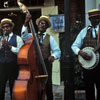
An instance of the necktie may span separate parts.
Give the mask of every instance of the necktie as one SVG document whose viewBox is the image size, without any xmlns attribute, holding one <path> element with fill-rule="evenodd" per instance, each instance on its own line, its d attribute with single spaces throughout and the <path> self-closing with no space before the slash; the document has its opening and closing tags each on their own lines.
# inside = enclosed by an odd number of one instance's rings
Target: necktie
<svg viewBox="0 0 100 100">
<path fill-rule="evenodd" d="M 97 29 L 93 28 L 92 27 L 93 37 L 96 38 L 97 32 L 96 34 L 96 30 Z"/>
<path fill-rule="evenodd" d="M 43 35 L 45 34 L 39 34 L 40 43 L 44 42 L 43 41 Z"/>
</svg>

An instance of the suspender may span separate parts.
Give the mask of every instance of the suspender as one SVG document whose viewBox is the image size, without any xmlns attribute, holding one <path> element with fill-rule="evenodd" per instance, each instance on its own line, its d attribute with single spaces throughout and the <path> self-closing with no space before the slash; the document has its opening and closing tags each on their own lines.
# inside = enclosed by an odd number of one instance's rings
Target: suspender
<svg viewBox="0 0 100 100">
<path fill-rule="evenodd" d="M 99 24 L 98 34 L 97 41 L 97 46 L 99 42 L 99 40 L 100 30 L 100 26 Z"/>
</svg>

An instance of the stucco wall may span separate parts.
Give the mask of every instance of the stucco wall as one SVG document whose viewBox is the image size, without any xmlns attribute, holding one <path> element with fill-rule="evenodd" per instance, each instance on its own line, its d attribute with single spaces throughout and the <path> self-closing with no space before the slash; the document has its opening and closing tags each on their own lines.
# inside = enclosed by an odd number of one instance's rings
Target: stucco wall
<svg viewBox="0 0 100 100">
<path fill-rule="evenodd" d="M 99 3 L 100 5 L 100 0 L 96 0 L 96 8 L 98 8 Z"/>
<path fill-rule="evenodd" d="M 85 24 L 87 27 L 90 23 L 88 19 L 88 10 L 95 9 L 96 7 L 96 0 L 85 0 L 85 17 L 86 21 L 85 19 Z"/>
<path fill-rule="evenodd" d="M 85 0 L 85 15 L 86 21 L 85 22 L 87 23 L 85 23 L 87 27 L 90 23 L 88 19 L 88 10 L 93 9 L 99 8 L 98 7 L 99 3 L 100 5 L 100 0 Z"/>
<path fill-rule="evenodd" d="M 53 84 L 58 85 L 60 85 L 60 64 L 59 60 L 55 60 L 57 61 L 54 61 L 53 65 L 53 69 L 52 72 L 53 70 L 52 76 L 52 80 Z M 56 14 L 57 16 L 58 12 L 58 6 L 51 6 L 49 7 L 43 7 L 41 10 L 42 15 L 55 15 Z M 48 33 L 53 36 L 56 40 L 59 46 L 59 33 L 54 33 L 50 31 L 50 27 L 47 31 L 47 33 Z"/>
</svg>

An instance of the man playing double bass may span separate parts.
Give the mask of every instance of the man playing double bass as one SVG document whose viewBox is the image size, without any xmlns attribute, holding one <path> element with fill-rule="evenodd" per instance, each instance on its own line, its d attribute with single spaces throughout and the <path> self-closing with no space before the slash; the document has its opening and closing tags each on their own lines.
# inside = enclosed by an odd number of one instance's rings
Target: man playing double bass
<svg viewBox="0 0 100 100">
<path fill-rule="evenodd" d="M 51 36 L 47 34 L 46 29 L 50 27 L 51 25 L 51 24 L 48 17 L 46 16 L 42 16 L 36 20 L 36 24 L 38 27 L 38 33 L 37 35 L 39 39 L 39 42 L 42 54 L 47 70 L 48 74 L 48 78 L 46 86 L 46 90 L 47 100 L 53 100 L 53 96 L 52 85 L 52 62 L 54 62 L 54 60 L 59 59 L 61 54 L 61 52 L 58 46 L 58 44 L 57 44 L 55 39 Z M 22 37 L 25 41 L 26 40 L 28 35 L 29 35 L 27 31 L 27 26 L 29 21 L 31 17 L 31 16 L 30 14 L 26 14 L 26 19 L 24 24 L 22 28 Z M 52 55 L 51 53 L 52 51 Z"/>
</svg>

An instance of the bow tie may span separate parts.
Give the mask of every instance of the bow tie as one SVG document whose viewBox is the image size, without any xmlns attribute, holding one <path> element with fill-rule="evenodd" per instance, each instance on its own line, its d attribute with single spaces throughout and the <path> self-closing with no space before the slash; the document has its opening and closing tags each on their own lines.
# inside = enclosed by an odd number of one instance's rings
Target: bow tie
<svg viewBox="0 0 100 100">
<path fill-rule="evenodd" d="M 89 24 L 88 29 L 95 28 L 97 28 L 97 26 L 93 27 L 95 26 L 90 25 Z"/>
<path fill-rule="evenodd" d="M 43 36 L 45 34 L 41 33 L 43 34 L 38 34 L 39 36 Z"/>
</svg>

